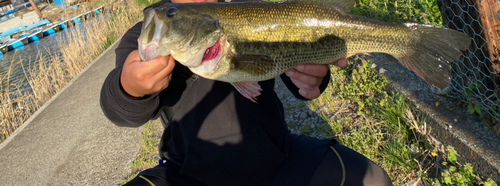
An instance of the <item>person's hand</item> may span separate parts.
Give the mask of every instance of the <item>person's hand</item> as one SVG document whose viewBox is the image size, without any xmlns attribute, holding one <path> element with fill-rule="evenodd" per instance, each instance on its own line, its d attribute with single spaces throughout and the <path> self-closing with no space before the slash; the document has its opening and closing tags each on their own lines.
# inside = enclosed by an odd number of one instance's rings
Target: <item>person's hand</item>
<svg viewBox="0 0 500 186">
<path fill-rule="evenodd" d="M 307 64 L 302 64 L 304 65 L 299 65 L 285 72 L 288 77 L 290 77 L 291 81 L 299 88 L 299 94 L 308 99 L 314 99 L 319 97 L 321 93 L 319 87 L 321 84 L 324 77 L 328 74 L 329 65 Z M 342 58 L 332 64 L 342 68 L 347 66 L 347 62 L 346 58 Z"/>
<path fill-rule="evenodd" d="M 175 65 L 175 61 L 172 57 L 168 56 L 164 57 L 158 57 L 154 59 L 147 61 L 141 61 L 137 49 L 129 54 L 125 62 L 121 73 L 120 80 L 121 85 L 124 91 L 129 95 L 137 98 L 156 93 L 168 87 L 170 81 L 172 76 L 172 71 Z"/>
</svg>

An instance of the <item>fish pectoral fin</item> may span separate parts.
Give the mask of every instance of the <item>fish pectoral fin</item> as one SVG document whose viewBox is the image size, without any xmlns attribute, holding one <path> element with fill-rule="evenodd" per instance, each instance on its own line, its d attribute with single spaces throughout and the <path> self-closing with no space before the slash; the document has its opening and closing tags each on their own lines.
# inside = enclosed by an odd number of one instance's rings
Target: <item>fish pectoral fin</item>
<svg viewBox="0 0 500 186">
<path fill-rule="evenodd" d="M 258 75 L 265 74 L 274 68 L 275 62 L 274 64 L 274 60 L 269 57 L 270 56 L 261 55 L 243 54 L 245 55 L 240 55 L 234 56 L 231 60 L 232 65 L 232 69 L 238 71 L 253 75 Z"/>
<path fill-rule="evenodd" d="M 256 97 L 260 95 L 262 90 L 260 86 L 257 82 L 249 81 L 247 82 L 235 82 L 230 84 L 233 85 L 238 92 L 246 98 L 250 100 L 255 103 L 257 103 L 257 101 Z"/>
</svg>

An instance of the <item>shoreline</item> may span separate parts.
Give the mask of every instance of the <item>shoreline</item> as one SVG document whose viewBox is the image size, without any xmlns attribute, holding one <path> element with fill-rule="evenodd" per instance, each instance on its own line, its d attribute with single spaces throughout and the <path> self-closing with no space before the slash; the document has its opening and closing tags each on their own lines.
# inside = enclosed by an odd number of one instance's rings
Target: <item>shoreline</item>
<svg viewBox="0 0 500 186">
<path fill-rule="evenodd" d="M 130 27 L 138 21 L 142 15 L 142 8 L 133 3 L 128 6 L 122 6 L 121 9 L 127 11 L 119 11 L 121 14 L 114 14 L 110 17 L 101 16 L 96 18 L 96 21 L 82 23 L 83 28 L 89 30 L 93 30 L 93 28 L 101 28 L 97 31 L 85 33 L 80 29 L 75 29 L 69 34 L 73 38 L 70 40 L 58 40 L 60 48 L 61 56 L 50 55 L 50 59 L 38 59 L 40 64 L 35 65 L 36 71 L 32 69 L 23 69 L 29 85 L 31 92 L 22 92 L 16 89 L 13 93 L 9 90 L 0 91 L 0 98 L 2 101 L 0 104 L 0 119 L 0 143 L 7 139 L 10 134 L 23 125 L 26 120 L 49 100 L 61 89 L 77 75 L 106 49 L 109 47 L 109 43 L 114 43 L 116 38 L 120 38 L 125 31 L 121 28 L 126 27 Z M 9 77 L 0 78 L 1 82 L 8 81 Z M 108 6 L 114 6 L 114 4 L 108 4 Z M 63 72 L 58 69 L 65 69 Z M 113 22 L 107 21 L 108 20 L 113 20 Z M 21 86 L 19 85 L 10 85 L 13 86 Z M 14 107 L 9 105 L 15 105 Z"/>
</svg>

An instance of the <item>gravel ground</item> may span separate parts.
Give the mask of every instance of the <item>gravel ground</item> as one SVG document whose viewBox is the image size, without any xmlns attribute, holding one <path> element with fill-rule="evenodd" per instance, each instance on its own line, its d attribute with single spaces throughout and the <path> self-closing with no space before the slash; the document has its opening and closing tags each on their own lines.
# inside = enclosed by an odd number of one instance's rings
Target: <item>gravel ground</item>
<svg viewBox="0 0 500 186">
<path fill-rule="evenodd" d="M 292 133 L 297 134 L 302 134 L 322 139 L 325 139 L 325 135 L 314 132 L 308 132 L 308 130 L 299 130 L 305 125 L 309 125 L 308 128 L 313 129 L 320 125 L 325 125 L 328 123 L 322 119 L 317 112 L 312 111 L 308 106 L 308 102 L 296 98 L 286 87 L 283 82 L 280 78 L 276 78 L 275 90 L 278 96 L 282 102 L 285 109 L 285 119 Z"/>
</svg>

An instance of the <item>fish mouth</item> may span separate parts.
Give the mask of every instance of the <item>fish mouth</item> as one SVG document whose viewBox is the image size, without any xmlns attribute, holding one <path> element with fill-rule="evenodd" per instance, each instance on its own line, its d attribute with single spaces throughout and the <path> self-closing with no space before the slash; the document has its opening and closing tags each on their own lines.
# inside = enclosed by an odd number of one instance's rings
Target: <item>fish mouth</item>
<svg viewBox="0 0 500 186">
<path fill-rule="evenodd" d="M 198 72 L 208 73 L 212 73 L 216 68 L 222 56 L 223 56 L 222 53 L 224 53 L 224 47 L 226 42 L 224 39 L 220 38 L 211 46 L 206 49 L 202 59 L 200 65 L 195 67 L 191 67 L 193 71 L 194 70 Z"/>
<path fill-rule="evenodd" d="M 202 64 L 206 62 L 214 59 L 220 56 L 221 51 L 222 51 L 221 41 L 220 39 L 211 47 L 207 48 L 205 52 L 201 62 Z"/>
<path fill-rule="evenodd" d="M 159 41 L 153 41 L 151 42 L 146 44 L 139 42 L 139 55 L 142 61 L 147 61 L 153 59 L 156 54 L 157 49 L 159 46 Z"/>
<path fill-rule="evenodd" d="M 160 43 L 162 36 L 166 33 L 168 29 L 156 15 L 155 16 L 154 10 L 148 10 L 141 30 L 141 34 L 138 39 L 138 43 L 139 55 L 142 61 L 147 61 L 152 59 L 158 56 L 166 56 L 170 54 L 168 50 L 160 51 L 157 49 L 160 47 Z M 147 38 L 142 35 L 146 33 L 149 34 Z"/>
</svg>

